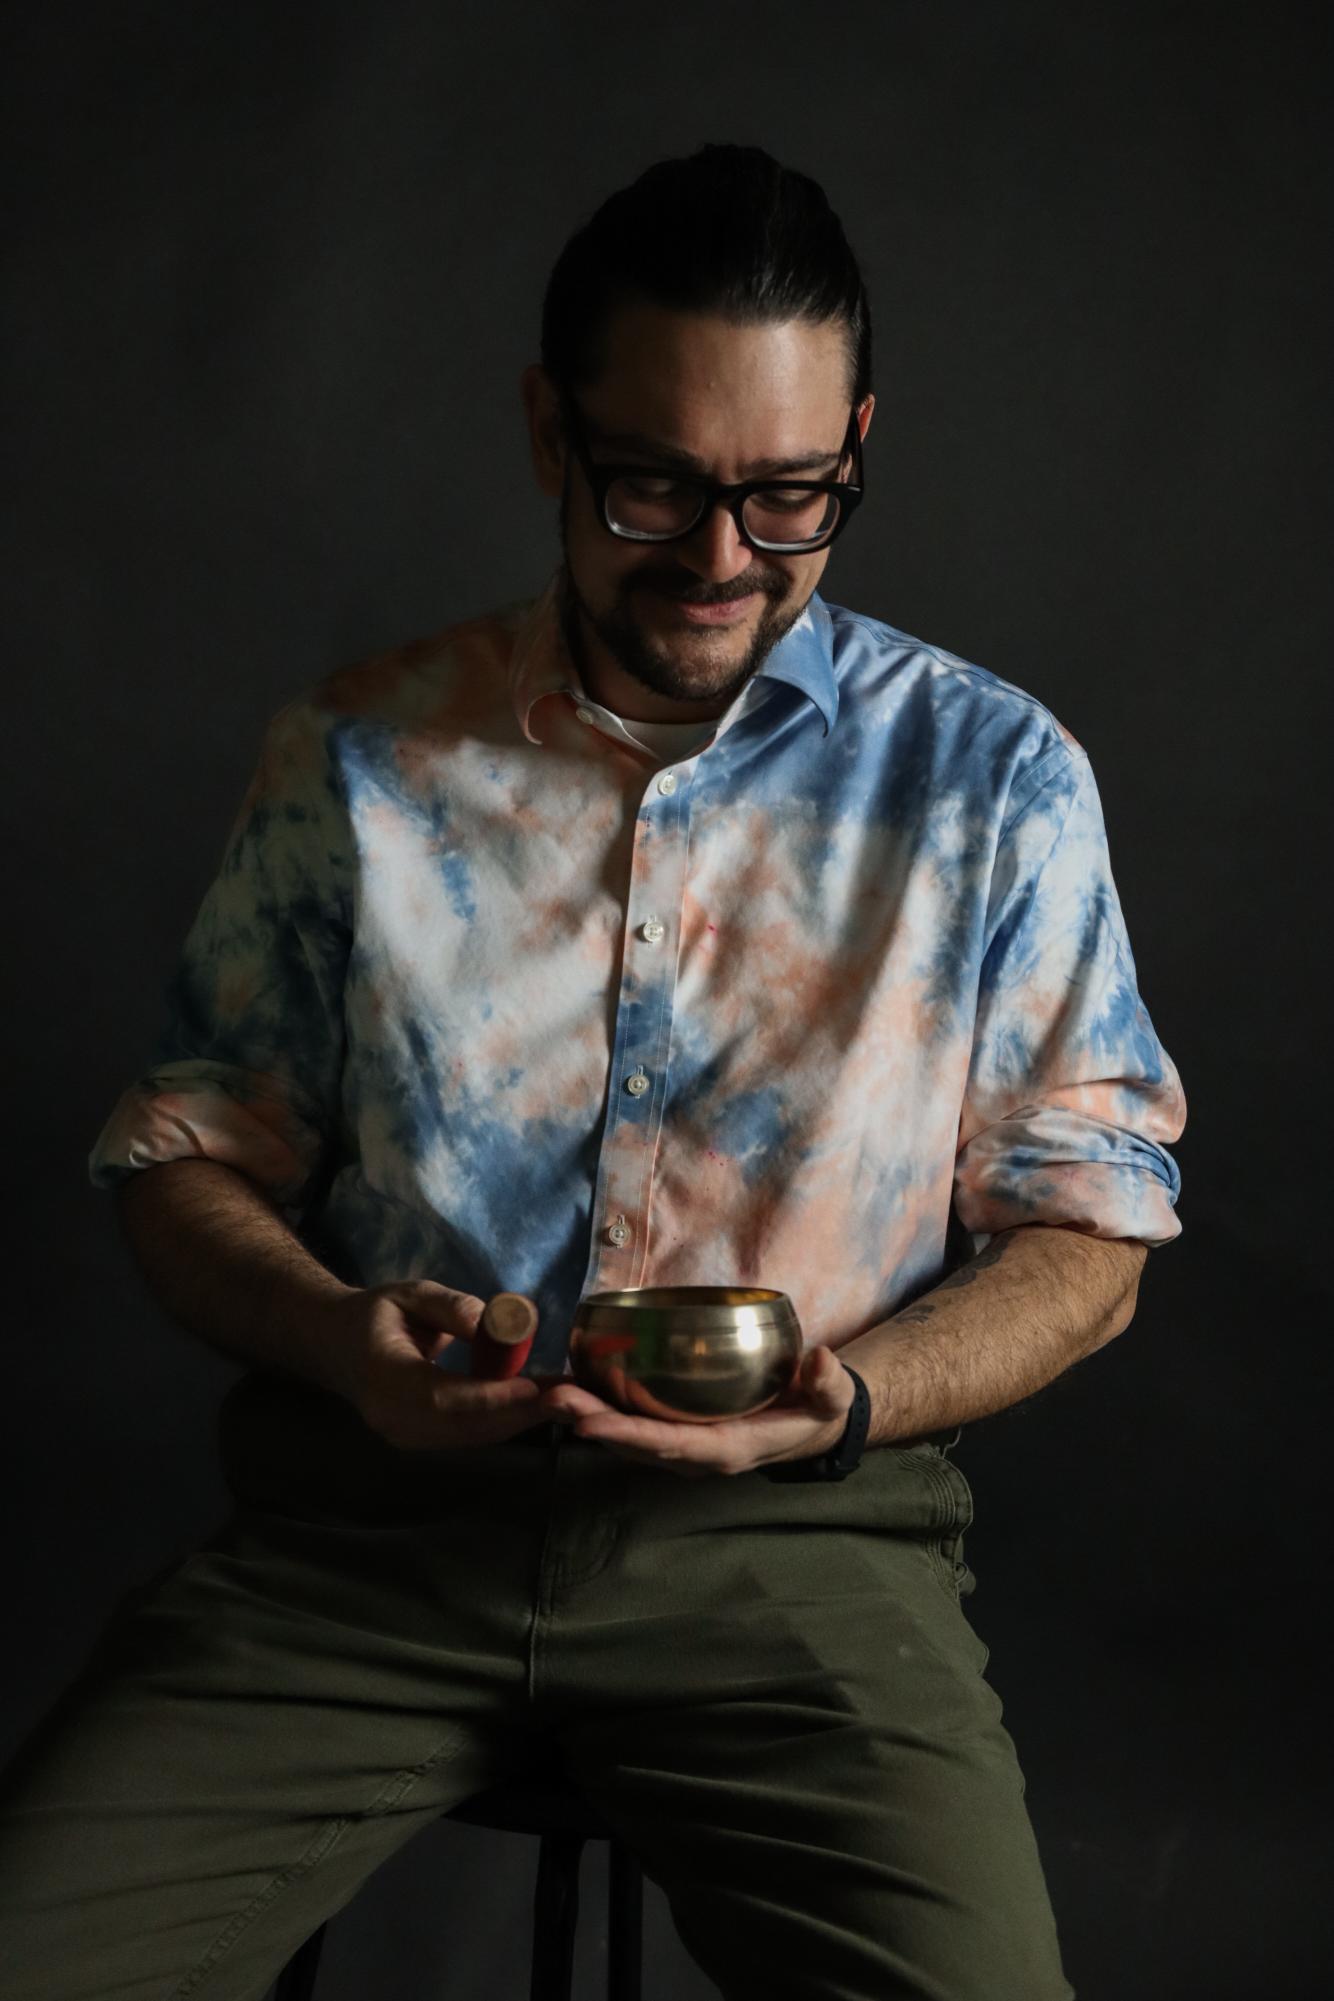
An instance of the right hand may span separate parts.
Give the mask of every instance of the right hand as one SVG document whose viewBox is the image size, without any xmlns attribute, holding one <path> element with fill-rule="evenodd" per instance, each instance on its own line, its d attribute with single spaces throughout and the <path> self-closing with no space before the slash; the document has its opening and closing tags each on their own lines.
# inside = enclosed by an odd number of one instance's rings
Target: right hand
<svg viewBox="0 0 1334 2001">
<path fill-rule="evenodd" d="M 541 1399 L 543 1389 L 559 1378 L 520 1376 L 501 1381 L 476 1380 L 435 1367 L 433 1360 L 456 1340 L 470 1341 L 478 1330 L 485 1300 L 428 1280 L 412 1280 L 347 1293 L 329 1307 L 328 1338 L 342 1357 L 335 1386 L 355 1407 L 371 1430 L 393 1447 L 410 1452 L 499 1443 L 552 1418 Z"/>
</svg>

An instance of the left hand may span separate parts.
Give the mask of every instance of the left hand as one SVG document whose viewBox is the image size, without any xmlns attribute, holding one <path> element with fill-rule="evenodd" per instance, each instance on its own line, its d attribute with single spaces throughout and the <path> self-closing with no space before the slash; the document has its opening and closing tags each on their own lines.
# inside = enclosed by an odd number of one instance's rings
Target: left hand
<svg viewBox="0 0 1334 2001">
<path fill-rule="evenodd" d="M 776 1402 L 746 1417 L 699 1424 L 628 1414 L 566 1378 L 541 1393 L 547 1415 L 570 1426 L 577 1436 L 602 1442 L 625 1459 L 666 1469 L 684 1477 L 743 1473 L 772 1462 L 808 1458 L 829 1449 L 841 1439 L 854 1396 L 854 1384 L 847 1370 L 828 1346 L 816 1345 L 805 1352 L 794 1384 Z"/>
</svg>

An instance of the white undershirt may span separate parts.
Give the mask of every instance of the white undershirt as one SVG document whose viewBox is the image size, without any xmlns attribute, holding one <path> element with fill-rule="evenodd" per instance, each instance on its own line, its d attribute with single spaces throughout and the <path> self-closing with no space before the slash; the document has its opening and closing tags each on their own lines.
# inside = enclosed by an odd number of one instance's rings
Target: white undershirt
<svg viewBox="0 0 1334 2001">
<path fill-rule="evenodd" d="M 672 763 L 687 757 L 714 736 L 722 718 L 699 719 L 682 722 L 648 722 L 623 718 L 585 694 L 576 683 L 569 691 L 582 718 L 595 720 L 606 734 L 631 742 L 648 751 L 661 763 Z M 742 691 L 734 707 L 748 707 L 768 692 L 768 685 L 754 677 Z"/>
</svg>

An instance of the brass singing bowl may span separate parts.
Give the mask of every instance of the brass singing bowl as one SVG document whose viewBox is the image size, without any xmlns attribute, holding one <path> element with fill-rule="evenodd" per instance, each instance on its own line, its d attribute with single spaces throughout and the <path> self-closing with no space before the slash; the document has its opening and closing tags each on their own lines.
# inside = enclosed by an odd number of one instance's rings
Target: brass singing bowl
<svg viewBox="0 0 1334 2001">
<path fill-rule="evenodd" d="M 801 1329 L 791 1299 L 781 1292 L 761 1288 L 684 1286 L 588 1294 L 576 1307 L 570 1343 L 571 1368 L 578 1383 L 629 1412 L 674 1420 L 704 1423 L 755 1413 L 774 1401 L 794 1381 L 803 1348 Z"/>
</svg>

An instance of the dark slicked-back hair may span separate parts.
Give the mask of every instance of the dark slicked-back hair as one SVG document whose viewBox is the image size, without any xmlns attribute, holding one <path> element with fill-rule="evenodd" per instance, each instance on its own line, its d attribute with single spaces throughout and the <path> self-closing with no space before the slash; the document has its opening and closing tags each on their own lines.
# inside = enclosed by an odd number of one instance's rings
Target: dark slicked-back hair
<svg viewBox="0 0 1334 2001">
<path fill-rule="evenodd" d="M 842 321 L 846 333 L 850 400 L 858 404 L 871 389 L 871 323 L 868 297 L 860 268 L 822 188 L 812 178 L 783 166 L 757 147 L 710 143 L 689 157 L 659 161 L 607 200 L 567 242 L 550 275 L 542 311 L 541 355 L 544 368 L 563 392 L 594 381 L 602 367 L 602 335 L 614 309 L 636 300 L 678 311 L 707 312 L 746 325 L 798 318 L 820 323 Z"/>
</svg>

